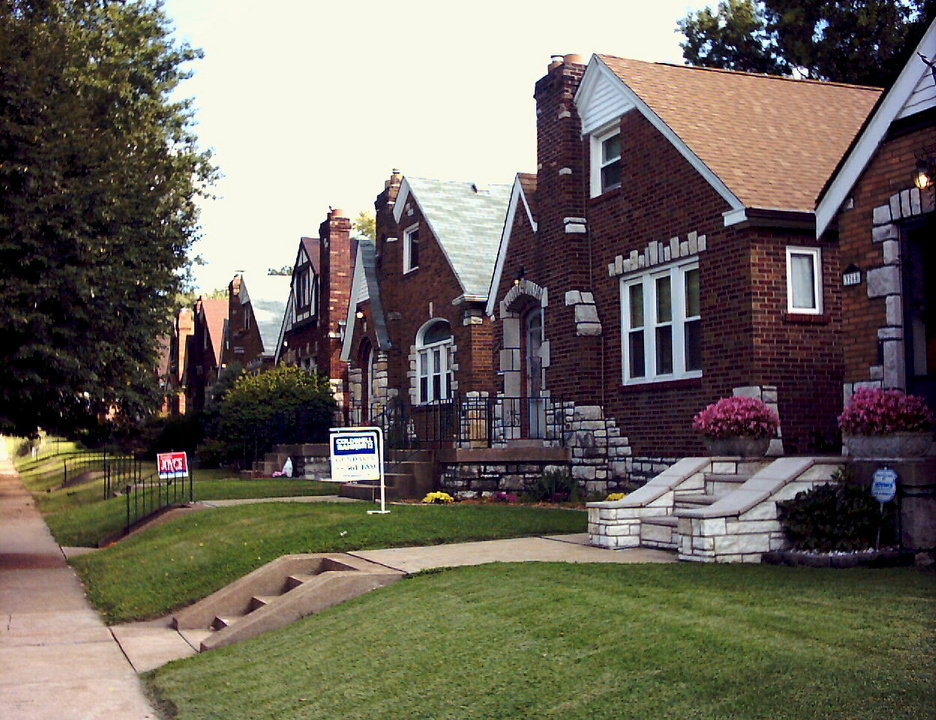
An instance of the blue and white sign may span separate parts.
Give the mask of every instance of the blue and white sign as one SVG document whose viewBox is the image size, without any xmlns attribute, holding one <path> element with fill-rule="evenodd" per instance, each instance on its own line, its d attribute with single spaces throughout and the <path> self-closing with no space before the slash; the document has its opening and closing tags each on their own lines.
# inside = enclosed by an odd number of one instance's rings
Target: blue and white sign
<svg viewBox="0 0 936 720">
<path fill-rule="evenodd" d="M 379 481 L 381 476 L 380 447 L 379 439 L 377 430 L 362 429 L 350 431 L 332 431 L 330 438 L 331 480 L 337 482 Z"/>
<path fill-rule="evenodd" d="M 888 467 L 882 467 L 875 471 L 873 475 L 873 480 L 871 488 L 871 495 L 880 503 L 885 503 L 893 500 L 896 494 L 896 489 L 897 473 L 892 469 Z"/>
</svg>

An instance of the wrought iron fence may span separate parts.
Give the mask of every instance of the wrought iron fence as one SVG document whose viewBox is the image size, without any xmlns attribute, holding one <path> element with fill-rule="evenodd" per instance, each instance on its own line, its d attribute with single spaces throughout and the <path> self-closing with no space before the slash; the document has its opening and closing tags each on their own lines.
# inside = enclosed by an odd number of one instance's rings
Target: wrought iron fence
<svg viewBox="0 0 936 720">
<path fill-rule="evenodd" d="M 440 447 L 493 447 L 507 444 L 510 440 L 531 439 L 543 440 L 554 446 L 563 446 L 566 403 L 551 397 L 456 396 L 451 399 L 416 405 L 403 401 L 394 401 L 390 403 L 372 403 L 365 407 L 351 406 L 348 418 L 353 425 L 376 425 L 383 429 L 387 445 L 391 448 Z"/>
<path fill-rule="evenodd" d="M 192 502 L 194 498 L 193 477 L 190 470 L 188 478 L 160 479 L 157 472 L 137 479 L 133 484 L 126 485 L 124 489 L 126 501 L 126 520 L 124 532 L 128 533 L 136 522 L 166 507 L 187 502 Z"/>
</svg>

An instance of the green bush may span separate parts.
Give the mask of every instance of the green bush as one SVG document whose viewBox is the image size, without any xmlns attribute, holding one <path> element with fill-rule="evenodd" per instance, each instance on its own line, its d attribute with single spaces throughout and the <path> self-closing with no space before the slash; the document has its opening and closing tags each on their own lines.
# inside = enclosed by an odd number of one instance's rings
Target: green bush
<svg viewBox="0 0 936 720">
<path fill-rule="evenodd" d="M 892 544 L 895 539 L 893 502 L 886 504 L 883 518 L 878 502 L 871 496 L 868 488 L 849 482 L 846 473 L 839 472 L 834 483 L 816 486 L 809 490 L 800 492 L 792 499 L 778 503 L 780 522 L 787 537 L 796 549 L 826 552 L 864 550 L 875 546 L 880 528 L 882 544 Z"/>
<path fill-rule="evenodd" d="M 579 499 L 580 491 L 578 484 L 572 477 L 571 473 L 567 470 L 550 470 L 545 472 L 526 487 L 525 493 L 529 499 L 535 502 L 553 502 L 574 501 Z"/>
<path fill-rule="evenodd" d="M 246 463 L 264 455 L 276 443 L 325 442 L 334 418 L 336 404 L 327 378 L 293 366 L 279 366 L 256 375 L 242 374 L 221 401 L 218 439 L 227 445 L 229 455 Z"/>
</svg>

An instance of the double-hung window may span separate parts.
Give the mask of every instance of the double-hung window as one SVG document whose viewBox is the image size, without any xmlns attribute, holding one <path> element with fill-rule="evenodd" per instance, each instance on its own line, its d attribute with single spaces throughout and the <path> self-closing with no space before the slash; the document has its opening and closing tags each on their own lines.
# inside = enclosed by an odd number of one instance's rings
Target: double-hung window
<svg viewBox="0 0 936 720">
<path fill-rule="evenodd" d="M 622 305 L 622 350 L 623 380 L 625 384 L 631 384 L 701 376 L 701 327 L 699 270 L 696 262 L 668 266 L 636 277 L 622 279 L 621 299 Z"/>
<path fill-rule="evenodd" d="M 451 398 L 452 374 L 452 350 L 453 340 L 449 323 L 443 320 L 432 321 L 418 333 L 416 349 L 417 371 L 417 402 L 422 404 Z"/>
<path fill-rule="evenodd" d="M 403 256 L 403 272 L 407 273 L 419 267 L 419 228 L 417 224 L 404 231 Z"/>
<path fill-rule="evenodd" d="M 787 294 L 787 311 L 791 313 L 822 315 L 821 252 L 819 248 L 798 247 L 788 246 L 786 250 Z"/>
<path fill-rule="evenodd" d="M 592 136 L 591 150 L 592 180 L 591 184 L 592 190 L 591 195 L 594 197 L 621 186 L 621 159 L 622 143 L 620 129 L 616 126 L 609 130 Z"/>
</svg>

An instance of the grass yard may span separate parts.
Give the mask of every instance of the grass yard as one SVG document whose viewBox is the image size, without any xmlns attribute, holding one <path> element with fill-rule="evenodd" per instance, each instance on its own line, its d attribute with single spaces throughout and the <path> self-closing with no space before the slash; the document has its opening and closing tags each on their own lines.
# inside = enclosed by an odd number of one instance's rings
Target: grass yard
<svg viewBox="0 0 936 720">
<path fill-rule="evenodd" d="M 932 720 L 935 705 L 933 621 L 934 575 L 911 569 L 843 571 L 760 566 L 662 565 L 587 565 L 528 563 L 471 567 L 418 575 L 252 640 L 166 665 L 145 678 L 165 717 L 183 720 L 236 717 L 242 720 L 424 719 L 651 720 Z"/>
<path fill-rule="evenodd" d="M 176 518 L 109 548 L 71 560 L 87 586 L 90 598 L 109 622 L 156 617 L 201 598 L 279 556 L 292 553 L 329 552 L 435 544 L 547 534 L 584 532 L 587 526 L 585 512 L 509 505 L 393 506 L 389 515 L 367 515 L 370 504 L 304 503 L 267 503 L 216 509 Z"/>
</svg>

